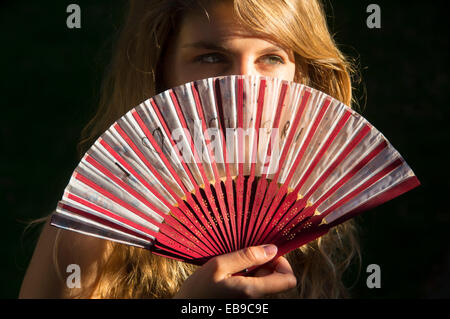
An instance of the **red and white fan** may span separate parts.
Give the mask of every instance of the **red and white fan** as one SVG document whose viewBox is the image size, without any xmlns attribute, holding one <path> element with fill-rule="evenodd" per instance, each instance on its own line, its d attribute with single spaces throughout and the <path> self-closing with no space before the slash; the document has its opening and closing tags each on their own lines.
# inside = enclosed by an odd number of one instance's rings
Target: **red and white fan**
<svg viewBox="0 0 450 319">
<path fill-rule="evenodd" d="M 349 107 L 322 92 L 303 85 L 274 78 L 236 75 L 199 80 L 170 89 L 142 103 L 115 122 L 90 148 L 76 168 L 52 219 L 52 225 L 90 235 L 148 249 L 154 253 L 196 264 L 202 264 L 212 257 L 250 246 L 271 243 L 278 245 L 278 254 L 282 255 L 325 234 L 331 227 L 414 188 L 420 184 L 410 167 L 380 132 Z"/>
</svg>

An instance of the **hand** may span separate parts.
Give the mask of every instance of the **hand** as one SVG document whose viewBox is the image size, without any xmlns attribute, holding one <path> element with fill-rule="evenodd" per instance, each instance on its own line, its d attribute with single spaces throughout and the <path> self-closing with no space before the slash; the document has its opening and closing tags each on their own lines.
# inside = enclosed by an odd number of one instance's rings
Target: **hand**
<svg viewBox="0 0 450 319">
<path fill-rule="evenodd" d="M 283 257 L 272 260 L 276 255 L 277 251 L 277 247 L 273 245 L 260 246 L 250 247 L 237 251 L 212 258 L 189 277 L 182 286 L 174 298 L 187 298 L 191 299 L 200 298 L 260 298 L 268 294 L 278 293 L 292 288 L 296 286 L 296 278 L 287 260 Z M 254 276 L 247 276 L 233 275 L 251 267 L 263 265 L 255 271 Z"/>
</svg>

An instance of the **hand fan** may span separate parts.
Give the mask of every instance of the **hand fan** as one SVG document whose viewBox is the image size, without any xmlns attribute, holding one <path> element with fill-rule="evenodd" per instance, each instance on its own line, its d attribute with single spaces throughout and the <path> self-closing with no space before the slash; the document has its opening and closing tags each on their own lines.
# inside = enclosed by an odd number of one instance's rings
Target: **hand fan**
<svg viewBox="0 0 450 319">
<path fill-rule="evenodd" d="M 86 234 L 148 249 L 157 254 L 196 264 L 202 264 L 214 256 L 255 245 L 274 243 L 279 247 L 278 254 L 282 255 L 325 234 L 331 227 L 414 188 L 420 184 L 410 167 L 380 132 L 352 109 L 324 93 L 301 84 L 268 77 L 236 75 L 199 80 L 170 89 L 147 100 L 128 112 L 99 137 L 77 166 L 52 218 L 52 225 Z"/>
</svg>

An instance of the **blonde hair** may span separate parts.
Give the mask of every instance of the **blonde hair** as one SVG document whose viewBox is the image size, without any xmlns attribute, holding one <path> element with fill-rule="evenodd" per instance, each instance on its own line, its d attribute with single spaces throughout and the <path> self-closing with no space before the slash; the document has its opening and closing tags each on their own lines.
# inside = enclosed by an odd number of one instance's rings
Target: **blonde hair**
<svg viewBox="0 0 450 319">
<path fill-rule="evenodd" d="M 160 66 L 168 40 L 176 33 L 179 19 L 190 10 L 205 12 L 210 4 L 221 0 L 141 0 L 131 1 L 126 20 L 119 36 L 110 68 L 104 79 L 97 113 L 82 131 L 82 139 L 78 148 L 80 155 L 116 120 L 133 107 L 162 90 Z M 233 4 L 236 15 L 243 25 L 295 52 L 296 70 L 295 80 L 320 90 L 350 105 L 352 101 L 351 75 L 354 69 L 337 47 L 328 29 L 323 8 L 318 0 L 233 0 Z M 176 293 L 183 282 L 196 268 L 192 265 L 154 255 L 145 250 L 108 241 L 107 249 L 97 281 L 95 295 L 104 298 L 170 298 Z M 286 255 L 297 276 L 297 289 L 272 297 L 337 298 L 349 296 L 342 282 L 343 274 L 354 257 L 360 255 L 355 222 L 351 220 L 334 228 L 326 235 Z M 78 297 L 89 297 L 83 294 Z"/>
</svg>

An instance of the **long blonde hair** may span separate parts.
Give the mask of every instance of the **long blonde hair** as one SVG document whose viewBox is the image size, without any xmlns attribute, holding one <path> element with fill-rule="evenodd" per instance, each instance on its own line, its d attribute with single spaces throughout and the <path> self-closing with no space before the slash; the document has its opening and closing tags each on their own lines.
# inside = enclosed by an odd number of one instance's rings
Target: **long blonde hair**
<svg viewBox="0 0 450 319">
<path fill-rule="evenodd" d="M 82 138 L 78 149 L 81 156 L 90 146 L 110 125 L 133 107 L 164 89 L 159 70 L 168 41 L 176 32 L 183 14 L 190 10 L 206 11 L 209 5 L 220 0 L 140 0 L 130 2 L 127 16 L 116 45 L 112 62 L 104 79 L 98 111 L 82 132 Z M 338 99 L 348 105 L 352 103 L 351 65 L 337 47 L 328 29 L 322 4 L 315 0 L 233 0 L 235 14 L 244 25 L 295 52 L 296 70 L 296 81 L 318 89 Z M 106 298 L 169 298 L 175 294 L 185 279 L 195 270 L 195 266 L 154 255 L 145 250 L 108 241 L 107 246 L 108 255 L 102 261 L 95 291 L 96 296 Z M 334 228 L 326 235 L 286 255 L 297 276 L 297 289 L 275 297 L 336 298 L 349 296 L 341 278 L 354 256 L 360 256 L 356 228 L 352 220 Z"/>
</svg>

